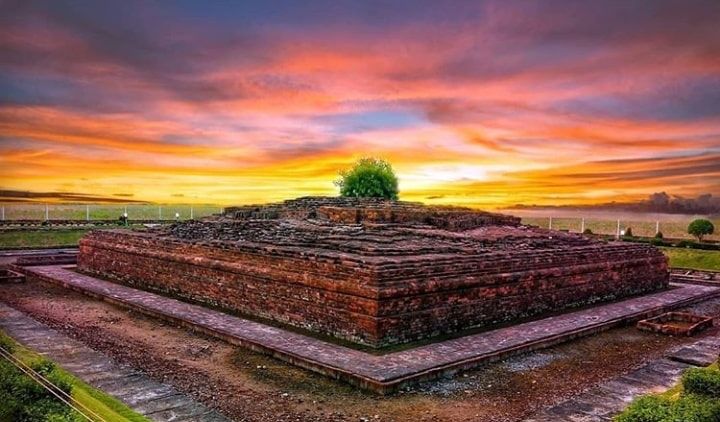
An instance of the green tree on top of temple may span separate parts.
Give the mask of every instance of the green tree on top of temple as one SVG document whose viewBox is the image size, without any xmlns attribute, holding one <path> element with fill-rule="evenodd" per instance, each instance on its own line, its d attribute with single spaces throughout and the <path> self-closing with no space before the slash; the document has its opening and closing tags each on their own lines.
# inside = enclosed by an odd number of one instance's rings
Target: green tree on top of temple
<svg viewBox="0 0 720 422">
<path fill-rule="evenodd" d="M 382 159 L 369 157 L 360 159 L 354 163 L 352 168 L 340 172 L 340 177 L 333 183 L 340 188 L 340 196 L 347 197 L 370 197 L 398 200 L 398 180 L 389 162 Z"/>
</svg>

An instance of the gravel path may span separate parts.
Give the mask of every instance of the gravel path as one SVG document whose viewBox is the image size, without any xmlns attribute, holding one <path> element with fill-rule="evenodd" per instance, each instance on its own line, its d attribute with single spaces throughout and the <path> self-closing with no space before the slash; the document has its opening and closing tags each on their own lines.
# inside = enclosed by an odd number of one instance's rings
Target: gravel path
<svg viewBox="0 0 720 422">
<path fill-rule="evenodd" d="M 6 334 L 30 349 L 47 357 L 85 382 L 115 397 L 152 421 L 163 422 L 181 422 L 185 421 L 208 422 L 231 422 L 226 417 L 181 393 L 171 386 L 160 383 L 134 369 L 115 363 L 108 357 L 74 340 L 4 304 L 0 303 L 0 327 Z"/>
</svg>

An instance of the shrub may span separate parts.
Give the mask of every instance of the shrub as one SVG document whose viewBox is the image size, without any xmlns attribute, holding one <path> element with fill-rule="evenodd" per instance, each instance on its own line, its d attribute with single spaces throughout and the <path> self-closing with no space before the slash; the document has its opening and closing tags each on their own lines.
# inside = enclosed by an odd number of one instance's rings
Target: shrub
<svg viewBox="0 0 720 422">
<path fill-rule="evenodd" d="M 627 227 L 624 232 L 624 236 L 627 237 L 633 237 L 632 227 Z"/>
<path fill-rule="evenodd" d="M 659 239 L 663 239 L 664 237 L 663 233 L 660 231 L 658 231 L 654 236 L 654 238 Z"/>
<path fill-rule="evenodd" d="M 717 399 L 700 396 L 686 395 L 682 395 L 674 404 L 671 415 L 668 421 L 697 422 L 716 422 L 720 421 L 720 403 Z"/>
<path fill-rule="evenodd" d="M 662 396 L 652 395 L 640 397 L 634 401 L 620 414 L 614 420 L 618 422 L 705 422 L 720 421 L 720 401 L 706 397 L 683 394 L 679 399 L 673 400 Z"/>
<path fill-rule="evenodd" d="M 687 240 L 682 240 L 675 244 L 675 247 L 682 248 L 700 249 L 705 250 L 720 250 L 720 245 L 708 243 L 700 243 Z"/>
<path fill-rule="evenodd" d="M 706 219 L 695 219 L 689 224 L 688 229 L 688 233 L 696 237 L 700 243 L 702 242 L 704 235 L 710 235 L 714 233 L 714 226 L 712 222 Z"/>
<path fill-rule="evenodd" d="M 395 200 L 398 199 L 398 180 L 390 164 L 385 160 L 374 158 L 362 158 L 355 163 L 351 169 L 340 172 L 340 178 L 334 182 L 340 189 L 340 195 L 346 197 L 373 197 L 391 199 Z"/>
<path fill-rule="evenodd" d="M 666 242 L 661 238 L 652 238 L 654 239 L 650 239 L 649 244 L 653 245 L 654 246 L 667 246 L 671 245 L 667 242 Z"/>
<path fill-rule="evenodd" d="M 593 233 L 591 229 L 590 228 L 586 228 L 583 232 L 583 234 L 588 235 L 592 235 Z"/>
<path fill-rule="evenodd" d="M 681 240 L 675 245 L 678 247 L 682 248 L 686 248 L 697 249 L 699 245 L 698 243 L 693 241 L 687 240 Z"/>
<path fill-rule="evenodd" d="M 0 348 L 2 348 L 5 352 L 13 354 L 14 350 L 14 345 L 12 341 L 6 337 L 2 335 L 0 335 Z"/>
<path fill-rule="evenodd" d="M 0 421 L 43 421 L 68 422 L 76 420 L 73 410 L 58 399 L 36 382 L 5 360 L 1 360 L 0 365 L 0 410 Z M 69 395 L 71 391 L 71 385 L 58 374 L 53 364 L 45 359 L 30 365 L 33 369 L 41 374 Z"/>
<path fill-rule="evenodd" d="M 716 370 L 704 368 L 690 368 L 683 375 L 682 382 L 684 390 L 686 393 L 701 395 L 711 397 L 720 398 L 720 370 Z"/>
<path fill-rule="evenodd" d="M 635 400 L 619 415 L 614 420 L 618 422 L 663 422 L 670 419 L 673 412 L 673 402 L 668 399 L 658 396 L 651 395 L 641 397 Z"/>
</svg>

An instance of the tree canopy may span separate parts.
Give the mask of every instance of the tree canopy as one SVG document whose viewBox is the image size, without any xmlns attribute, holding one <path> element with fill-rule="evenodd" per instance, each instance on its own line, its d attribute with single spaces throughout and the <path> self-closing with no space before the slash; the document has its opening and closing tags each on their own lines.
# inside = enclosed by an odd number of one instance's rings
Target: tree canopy
<svg viewBox="0 0 720 422">
<path fill-rule="evenodd" d="M 398 200 L 398 180 L 389 162 L 382 159 L 368 157 L 359 159 L 350 169 L 340 172 L 339 177 L 334 184 L 339 187 L 341 196 L 348 197 L 372 197 Z"/>
<path fill-rule="evenodd" d="M 714 226 L 712 222 L 706 219 L 695 219 L 689 224 L 688 229 L 688 233 L 698 238 L 698 241 L 702 241 L 703 237 L 706 235 L 710 235 L 714 233 Z"/>
</svg>

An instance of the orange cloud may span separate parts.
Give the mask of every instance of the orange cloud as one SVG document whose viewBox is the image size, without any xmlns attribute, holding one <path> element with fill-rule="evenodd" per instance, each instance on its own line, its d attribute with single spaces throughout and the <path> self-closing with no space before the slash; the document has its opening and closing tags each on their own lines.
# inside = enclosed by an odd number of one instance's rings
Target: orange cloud
<svg viewBox="0 0 720 422">
<path fill-rule="evenodd" d="M 403 198 L 497 207 L 517 203 L 574 203 L 639 198 L 657 190 L 689 195 L 718 190 L 716 160 L 720 145 L 720 37 L 717 7 L 667 4 L 648 13 L 648 6 L 617 3 L 579 6 L 573 2 L 542 7 L 491 1 L 444 10 L 421 1 L 411 7 L 389 8 L 378 16 L 368 5 L 294 8 L 266 14 L 239 4 L 206 9 L 202 14 L 177 6 L 144 5 L 142 10 L 114 10 L 112 5 L 77 8 L 33 4 L 16 6 L 0 31 L 0 86 L 4 95 L 0 102 L 0 187 L 33 191 L 68 190 L 93 194 L 133 193 L 139 200 L 236 203 L 280 199 L 305 194 L 332 194 L 336 172 L 361 155 L 380 155 L 392 161 L 400 175 Z"/>
</svg>

